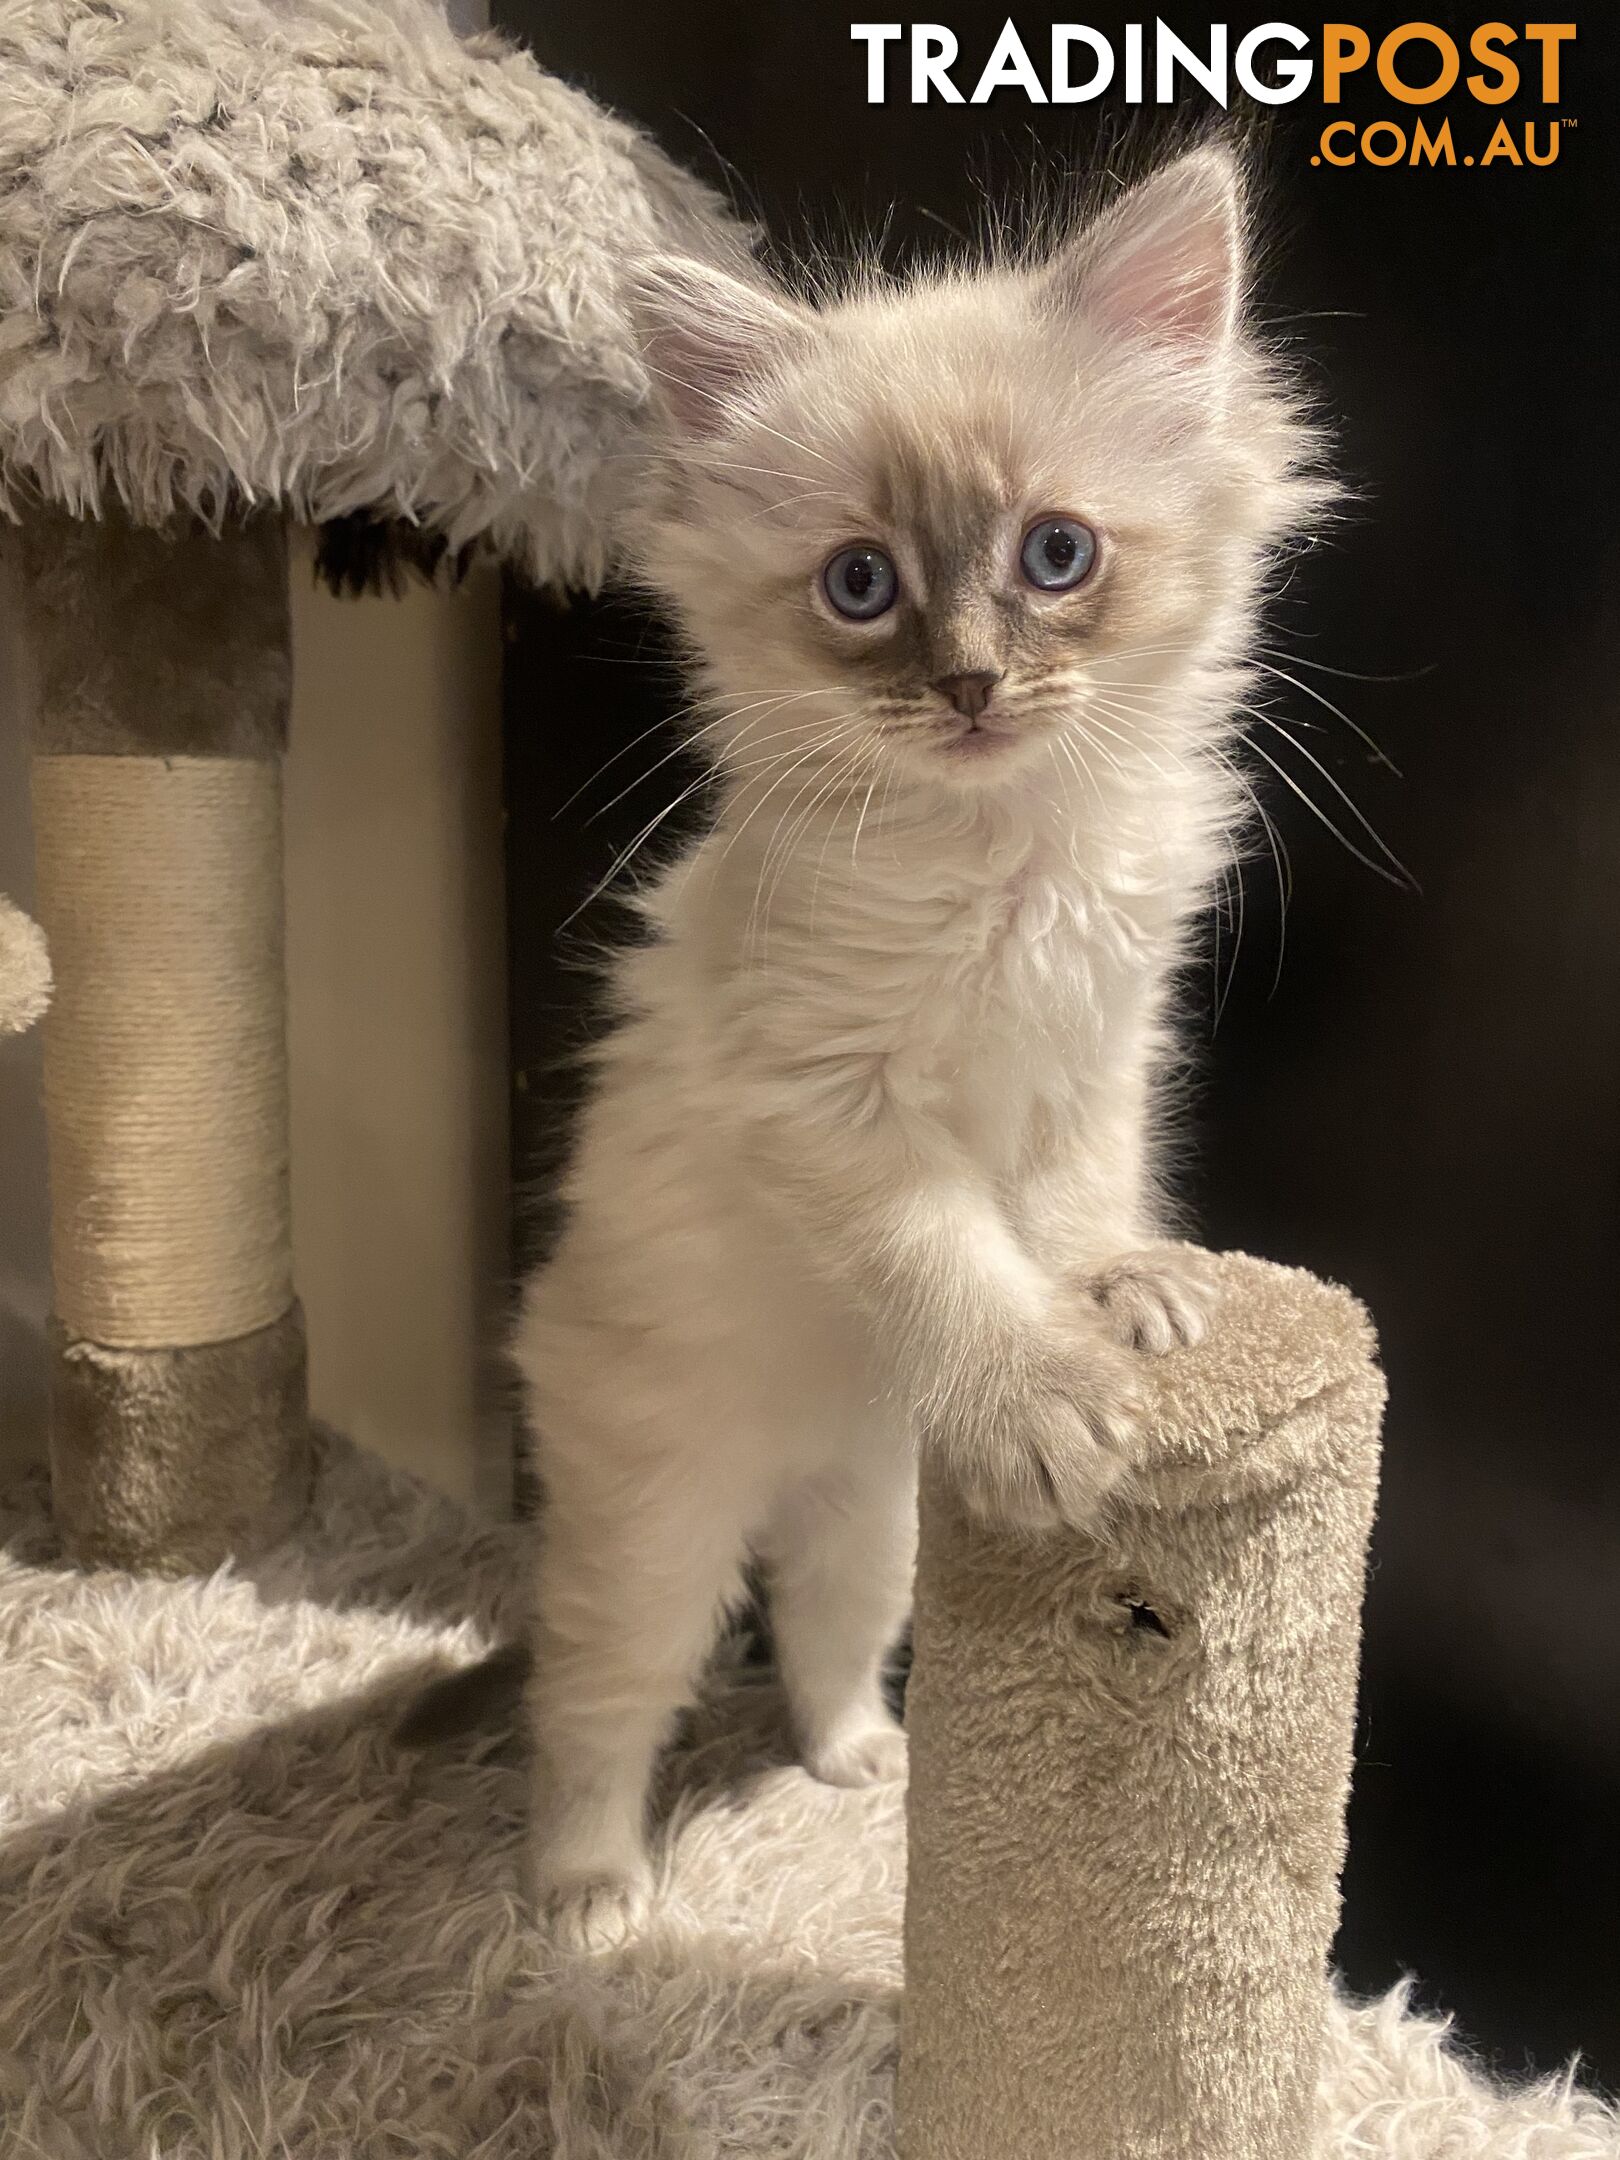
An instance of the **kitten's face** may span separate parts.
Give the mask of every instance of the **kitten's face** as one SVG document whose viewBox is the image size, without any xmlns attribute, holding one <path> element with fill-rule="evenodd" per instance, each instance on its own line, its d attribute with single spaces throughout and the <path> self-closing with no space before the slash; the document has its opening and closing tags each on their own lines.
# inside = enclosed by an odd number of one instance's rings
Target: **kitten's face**
<svg viewBox="0 0 1620 2160">
<path fill-rule="evenodd" d="M 1087 453 L 1086 429 L 1051 407 L 1068 390 L 1041 352 L 1039 326 L 985 317 L 983 292 L 970 288 L 825 317 L 801 364 L 731 438 L 716 447 L 667 555 L 669 590 L 706 662 L 710 682 L 743 705 L 774 696 L 717 732 L 736 760 L 803 748 L 814 762 L 840 757 L 855 771 L 872 766 L 958 789 L 999 786 L 1053 757 L 1075 703 L 1111 659 L 1185 639 L 1186 569 L 1163 502 L 1153 523 L 1117 483 L 1107 451 Z M 921 347 L 911 341 L 920 315 L 928 319 Z"/>
<path fill-rule="evenodd" d="M 1257 425 L 1231 424 L 1244 369 L 1235 328 L 1239 238 L 1233 177 L 1222 159 L 1204 155 L 1162 174 L 1045 270 L 994 272 L 867 294 L 814 314 L 690 267 L 651 286 L 657 331 L 648 351 L 677 425 L 665 502 L 646 555 L 649 575 L 676 607 L 716 704 L 705 745 L 740 776 L 798 767 L 863 786 L 880 774 L 953 790 L 1003 788 L 1155 753 L 1151 694 L 1189 666 L 1240 600 L 1266 510 L 1267 461 Z"/>
</svg>

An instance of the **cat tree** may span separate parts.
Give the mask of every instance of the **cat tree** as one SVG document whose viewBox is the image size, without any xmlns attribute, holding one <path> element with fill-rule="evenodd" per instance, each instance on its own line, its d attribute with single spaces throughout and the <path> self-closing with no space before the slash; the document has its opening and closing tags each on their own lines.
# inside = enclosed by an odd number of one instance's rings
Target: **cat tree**
<svg viewBox="0 0 1620 2160">
<path fill-rule="evenodd" d="M 774 1787 L 677 1846 L 674 1885 L 728 1948 L 705 1994 L 701 1950 L 560 1972 L 553 2009 L 513 1898 L 500 1773 L 412 1770 L 386 1737 L 426 1655 L 466 1657 L 516 1600 L 517 1558 L 326 1443 L 309 1518 L 264 1559 L 271 1596 L 215 1562 L 272 1546 L 303 1508 L 312 1461 L 289 1251 L 278 780 L 289 688 L 285 524 L 363 517 L 402 521 L 431 549 L 486 548 L 540 579 L 591 583 L 614 551 L 623 461 L 649 386 L 614 297 L 616 265 L 649 244 L 730 258 L 742 243 L 711 199 L 632 132 L 497 43 L 458 44 L 426 0 L 15 0 L 0 18 L 0 507 L 31 660 L 39 911 L 57 976 L 44 1059 L 54 1214 L 53 1517 L 70 1556 L 126 1570 L 100 1580 L 64 1571 L 31 1495 L 7 1502 L 0 1713 L 25 1828 L 6 1842 L 19 1923 L 0 1945 L 0 2114 L 34 2151 L 327 2152 L 384 2135 L 394 2150 L 708 2157 L 722 2145 L 666 2107 L 701 2115 L 728 2066 L 725 2017 L 744 2018 L 753 2114 L 805 2096 L 773 2151 L 886 2150 L 901 1851 L 895 1798 Z M 1156 1372 L 1155 1459 L 1107 1542 L 1006 1540 L 965 1523 L 937 1485 L 926 1493 L 919 1591 L 901 2120 L 909 2160 L 1307 2160 L 1326 2019 L 1328 2122 L 1364 2152 L 1411 2156 L 1431 2044 L 1417 2027 L 1380 2053 L 1329 2006 L 1326 1986 L 1379 1394 L 1360 1310 L 1305 1278 L 1232 1260 L 1214 1339 Z M 0 1033 L 38 1018 L 50 978 L 34 927 L 0 902 Z M 823 1885 L 821 1974 L 857 1942 L 871 1969 L 810 1983 L 778 1865 Z M 1449 2119 L 1488 2126 L 1471 2151 L 1508 2154 L 1531 2122 L 1462 2080 Z M 1558 2160 L 1597 2154 L 1609 2118 L 1571 2114 L 1568 2094 L 1541 2109 Z M 635 2070 L 687 2018 L 686 2069 Z M 130 1881 L 143 1885 L 140 1928 L 123 1932 L 116 1908 Z M 289 1721 L 248 1721 L 224 1677 Z M 136 1711 L 120 1679 L 135 1654 L 144 1678 Z"/>
<path fill-rule="evenodd" d="M 280 1536 L 302 1508 L 309 1477 L 303 1331 L 291 1270 L 279 781 L 289 694 L 286 521 L 394 519 L 427 548 L 485 548 L 537 579 L 592 584 L 612 555 L 624 454 L 649 386 L 615 298 L 617 264 L 637 246 L 732 256 L 743 244 L 712 198 L 629 129 L 494 40 L 459 43 L 427 0 L 22 0 L 0 20 L 0 285 L 8 310 L 0 378 L 0 505 L 17 524 L 8 552 L 32 671 L 38 908 L 58 977 L 44 1055 L 53 1206 L 52 1456 L 57 1515 L 72 1553 L 147 1568 L 206 1567 Z"/>
</svg>

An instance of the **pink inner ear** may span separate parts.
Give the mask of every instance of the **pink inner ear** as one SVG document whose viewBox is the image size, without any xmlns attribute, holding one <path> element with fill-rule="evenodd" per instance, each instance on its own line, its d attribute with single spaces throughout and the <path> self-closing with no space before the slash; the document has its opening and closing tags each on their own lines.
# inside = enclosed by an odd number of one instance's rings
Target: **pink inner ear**
<svg viewBox="0 0 1620 2160">
<path fill-rule="evenodd" d="M 1234 327 L 1240 272 L 1240 234 L 1236 194 L 1228 174 L 1197 159 L 1193 170 L 1174 168 L 1137 190 L 1091 238 L 1082 258 L 1079 296 L 1087 312 L 1123 330 L 1141 332 L 1196 355 L 1207 355 L 1224 343 Z"/>
<path fill-rule="evenodd" d="M 631 302 L 641 327 L 644 356 L 669 412 L 683 430 L 698 438 L 720 433 L 748 384 L 771 367 L 802 329 L 801 318 L 774 296 L 702 264 L 678 262 L 655 267 L 639 281 Z"/>
<path fill-rule="evenodd" d="M 728 347 L 721 335 L 703 336 L 686 324 L 668 324 L 649 335 L 644 355 L 669 411 L 684 430 L 697 437 L 718 433 L 724 426 L 728 408 L 750 374 L 750 350 L 742 346 Z"/>
<path fill-rule="evenodd" d="M 1091 292 L 1094 305 L 1124 326 L 1140 328 L 1179 344 L 1206 348 L 1223 342 L 1231 327 L 1236 277 L 1232 235 L 1211 220 L 1197 229 L 1157 234 L 1122 260 L 1103 267 Z"/>
</svg>

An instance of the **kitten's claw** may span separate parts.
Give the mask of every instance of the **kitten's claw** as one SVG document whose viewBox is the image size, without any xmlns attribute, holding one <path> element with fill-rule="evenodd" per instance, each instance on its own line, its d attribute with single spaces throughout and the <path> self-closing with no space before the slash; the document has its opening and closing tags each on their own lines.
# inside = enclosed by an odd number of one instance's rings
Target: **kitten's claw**
<svg viewBox="0 0 1620 2160">
<path fill-rule="evenodd" d="M 805 1748 L 805 1766 L 816 1779 L 832 1785 L 855 1788 L 904 1780 L 907 1770 L 907 1741 L 901 1728 L 886 1718 L 882 1722 L 837 1734 Z"/>
<path fill-rule="evenodd" d="M 1129 1360 L 1103 1335 L 1038 1388 L 1009 1392 L 998 1413 L 975 1433 L 966 1431 L 951 1450 L 958 1482 L 967 1506 L 984 1520 L 1031 1532 L 1043 1532 L 1065 1526 L 1094 1532 L 1113 1494 L 1128 1478 L 1141 1446 L 1141 1406 Z"/>
<path fill-rule="evenodd" d="M 1154 1357 L 1199 1342 L 1205 1335 L 1219 1296 L 1214 1271 L 1206 1255 L 1189 1247 L 1173 1246 L 1124 1255 L 1088 1277 L 1090 1290 L 1107 1317 L 1111 1332 L 1124 1346 Z"/>
<path fill-rule="evenodd" d="M 599 1955 L 621 1949 L 643 1933 L 652 1905 L 651 1873 L 634 1874 L 607 1873 L 539 1886 L 540 1921 L 559 1949 L 576 1954 Z"/>
</svg>

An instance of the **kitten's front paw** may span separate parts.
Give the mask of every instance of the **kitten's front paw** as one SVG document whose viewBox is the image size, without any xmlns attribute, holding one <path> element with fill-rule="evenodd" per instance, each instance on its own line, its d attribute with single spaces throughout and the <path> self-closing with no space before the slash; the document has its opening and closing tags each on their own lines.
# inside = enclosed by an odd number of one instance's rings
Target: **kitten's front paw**
<svg viewBox="0 0 1620 2160">
<path fill-rule="evenodd" d="M 560 1949 L 577 1954 L 599 1955 L 623 1948 L 643 1932 L 651 1909 L 653 1885 L 649 1868 L 630 1872 L 614 1871 L 547 1882 L 541 1871 L 536 1882 L 536 1898 L 541 1925 Z"/>
<path fill-rule="evenodd" d="M 816 1779 L 831 1785 L 855 1788 L 904 1780 L 907 1769 L 907 1741 L 902 1729 L 886 1716 L 880 1722 L 836 1733 L 808 1744 L 804 1751 L 805 1766 Z"/>
<path fill-rule="evenodd" d="M 1127 1347 L 1150 1356 L 1163 1356 L 1176 1348 L 1195 1344 L 1205 1336 L 1219 1296 L 1215 1272 L 1208 1256 L 1189 1246 L 1171 1245 L 1121 1256 L 1085 1278 L 1086 1286 L 1104 1313 L 1114 1337 Z"/>
<path fill-rule="evenodd" d="M 1099 1330 L 1096 1340 L 1051 1374 L 1007 1391 L 974 1431 L 965 1429 L 948 1444 L 953 1469 L 968 1507 L 988 1520 L 1034 1532 L 1063 1526 L 1094 1531 L 1113 1491 L 1126 1480 L 1139 1451 L 1141 1408 L 1131 1364 Z"/>
</svg>

